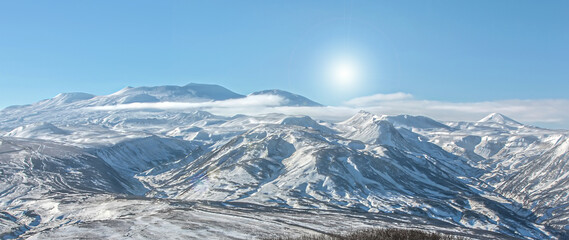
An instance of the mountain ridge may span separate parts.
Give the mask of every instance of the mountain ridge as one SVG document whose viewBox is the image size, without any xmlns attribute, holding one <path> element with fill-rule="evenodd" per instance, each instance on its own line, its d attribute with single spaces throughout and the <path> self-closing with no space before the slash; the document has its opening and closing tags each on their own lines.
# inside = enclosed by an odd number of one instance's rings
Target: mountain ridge
<svg viewBox="0 0 569 240">
<path fill-rule="evenodd" d="M 522 124 L 502 114 L 498 113 L 492 113 L 477 121 L 479 123 L 492 123 L 490 122 L 502 124 L 518 125 L 522 125 Z"/>
<path fill-rule="evenodd" d="M 115 221 L 117 226 L 129 225 L 118 217 L 131 211 L 141 214 L 148 205 L 138 205 L 125 212 L 116 212 L 112 207 L 143 199 L 157 203 L 192 204 L 196 201 L 217 202 L 224 206 L 251 204 L 289 211 L 335 210 L 345 213 L 365 212 L 379 216 L 397 214 L 427 219 L 452 229 L 474 229 L 494 232 L 516 238 L 540 239 L 564 235 L 569 226 L 569 198 L 565 195 L 569 173 L 569 132 L 538 128 L 521 124 L 501 114 L 491 114 L 479 122 L 442 122 L 423 116 L 400 115 L 390 116 L 361 111 L 342 122 L 328 122 L 301 115 L 274 113 L 254 115 L 239 114 L 228 117 L 201 110 L 173 111 L 126 110 L 92 111 L 89 107 L 98 104 L 150 103 L 167 99 L 191 99 L 202 102 L 206 96 L 222 99 L 236 95 L 225 92 L 219 96 L 212 96 L 219 88 L 206 84 L 204 92 L 195 91 L 202 85 L 125 88 L 111 95 L 97 96 L 82 93 L 64 94 L 20 108 L 1 110 L 0 124 L 0 211 L 14 217 L 15 221 L 0 218 L 0 233 L 19 233 L 11 228 L 26 221 L 25 236 L 72 228 L 77 220 L 88 226 L 96 226 L 98 221 Z M 251 94 L 276 94 L 290 100 L 282 106 L 314 106 L 302 96 L 278 90 L 266 90 Z M 97 213 L 85 214 L 80 203 L 86 199 L 100 202 Z M 172 216 L 155 213 L 154 218 L 169 222 Z M 30 212 L 34 212 L 39 218 L 29 218 Z M 122 201 L 108 196 L 122 196 Z"/>
<path fill-rule="evenodd" d="M 126 87 L 116 92 L 106 95 L 101 95 L 97 96 L 92 94 L 80 92 L 60 93 L 54 97 L 30 104 L 22 105 L 15 105 L 6 107 L 1 111 L 28 107 L 39 104 L 47 104 L 51 105 L 62 104 L 68 104 L 80 101 L 92 100 L 97 97 L 99 99 L 89 105 L 98 104 L 106 105 L 121 104 L 140 102 L 162 102 L 166 101 L 181 102 L 224 101 L 222 100 L 245 98 L 245 95 L 238 94 L 219 85 L 209 84 L 190 83 L 183 86 L 167 85 L 148 87 Z M 303 96 L 291 93 L 283 90 L 273 89 L 270 90 L 257 91 L 248 95 L 274 95 L 279 96 L 287 101 L 286 106 L 324 106 Z"/>
</svg>

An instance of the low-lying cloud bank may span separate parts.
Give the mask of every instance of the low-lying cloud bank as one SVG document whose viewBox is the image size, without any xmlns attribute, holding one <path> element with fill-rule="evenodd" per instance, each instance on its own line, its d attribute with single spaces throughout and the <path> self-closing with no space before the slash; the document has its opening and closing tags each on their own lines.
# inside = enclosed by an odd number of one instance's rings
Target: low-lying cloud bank
<svg viewBox="0 0 569 240">
<path fill-rule="evenodd" d="M 233 99 L 221 101 L 199 102 L 195 103 L 177 102 L 136 103 L 107 106 L 93 107 L 92 110 L 138 110 L 149 109 L 172 110 L 201 110 L 208 111 L 214 114 L 229 116 L 240 114 L 254 115 L 272 113 L 280 113 L 294 115 L 307 115 L 317 119 L 332 121 L 341 121 L 348 118 L 360 110 L 364 110 L 377 114 L 394 115 L 403 114 L 427 116 L 442 121 L 476 121 L 491 113 L 496 112 L 506 115 L 522 123 L 551 128 L 560 128 L 569 129 L 569 99 L 509 100 L 474 102 L 450 102 L 415 99 L 412 94 L 399 92 L 390 94 L 379 94 L 351 99 L 340 106 L 308 107 L 298 107 L 282 106 L 287 100 L 277 95 L 254 95 L 239 99 Z"/>
<path fill-rule="evenodd" d="M 91 110 L 113 111 L 116 110 L 142 110 L 146 109 L 163 110 L 175 110 L 198 109 L 204 110 L 211 109 L 230 109 L 234 108 L 243 109 L 255 109 L 280 106 L 287 101 L 280 96 L 272 95 L 251 95 L 244 98 L 231 99 L 220 101 L 192 102 L 145 102 L 102 106 L 90 107 Z"/>
<path fill-rule="evenodd" d="M 384 94 L 379 94 L 373 96 L 353 99 L 344 103 L 350 107 L 366 109 L 371 112 L 391 115 L 397 114 L 424 115 L 438 120 L 461 121 L 475 121 L 480 119 L 490 113 L 496 112 L 501 113 L 523 123 L 547 127 L 569 129 L 569 99 L 548 99 L 526 100 L 515 99 L 511 100 L 490 101 L 476 102 L 452 102 L 425 100 L 414 99 L 410 94 L 404 98 L 389 100 L 377 100 L 386 98 Z"/>
</svg>

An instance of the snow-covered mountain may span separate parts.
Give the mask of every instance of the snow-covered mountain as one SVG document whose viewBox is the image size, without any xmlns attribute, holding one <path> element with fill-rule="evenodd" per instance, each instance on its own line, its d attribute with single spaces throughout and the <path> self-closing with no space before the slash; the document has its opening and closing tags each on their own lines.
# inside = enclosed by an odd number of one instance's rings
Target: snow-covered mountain
<svg viewBox="0 0 569 240">
<path fill-rule="evenodd" d="M 146 224 L 161 222 L 164 228 L 173 227 L 181 236 L 201 238 L 223 233 L 210 228 L 227 228 L 233 224 L 220 219 L 235 217 L 235 210 L 244 219 L 255 220 L 254 212 L 279 214 L 293 226 L 312 225 L 306 229 L 329 231 L 330 225 L 314 223 L 323 210 L 341 222 L 343 218 L 364 227 L 372 223 L 387 226 L 399 221 L 405 227 L 446 230 L 452 233 L 481 238 L 564 238 L 569 230 L 569 131 L 551 130 L 525 125 L 500 114 L 492 114 L 476 122 L 441 122 L 422 116 L 387 116 L 361 111 L 343 122 L 327 122 L 306 116 L 294 116 L 278 113 L 249 115 L 220 116 L 198 109 L 174 110 L 110 108 L 96 111 L 93 107 L 149 103 L 181 102 L 186 103 L 226 101 L 247 98 L 217 85 L 190 84 L 185 86 L 170 86 L 126 88 L 110 95 L 99 96 L 83 93 L 60 94 L 53 98 L 29 105 L 9 107 L 0 112 L 0 236 L 7 238 L 20 236 L 36 238 L 74 236 L 88 236 L 89 229 L 114 228 L 130 237 L 137 228 L 131 222 Z M 280 97 L 282 106 L 323 107 L 317 103 L 302 96 L 279 90 L 254 92 L 248 96 L 269 95 Z M 206 236 L 179 227 L 182 221 L 172 215 L 182 205 L 188 214 L 198 211 L 193 218 L 210 224 Z M 266 219 L 256 224 L 282 230 L 285 222 Z M 237 238 L 264 237 L 246 234 L 241 229 Z M 308 215 L 296 219 L 298 210 Z M 186 218 L 185 223 L 204 226 Z M 149 234 L 135 236 L 151 238 L 157 235 Z M 162 232 L 159 226 L 152 231 Z"/>
<path fill-rule="evenodd" d="M 478 121 L 478 123 L 485 124 L 498 124 L 510 126 L 522 126 L 522 124 L 502 114 L 498 113 L 492 113 Z"/>
<path fill-rule="evenodd" d="M 275 89 L 272 90 L 267 90 L 255 92 L 250 94 L 251 95 L 273 95 L 282 97 L 285 101 L 285 105 L 288 106 L 324 106 L 307 98 L 303 96 L 291 93 L 286 91 Z"/>
</svg>

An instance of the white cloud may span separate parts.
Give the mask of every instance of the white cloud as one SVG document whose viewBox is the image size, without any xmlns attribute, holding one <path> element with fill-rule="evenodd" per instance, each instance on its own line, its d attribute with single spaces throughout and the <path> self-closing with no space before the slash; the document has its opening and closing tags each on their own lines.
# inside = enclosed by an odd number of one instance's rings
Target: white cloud
<svg viewBox="0 0 569 240">
<path fill-rule="evenodd" d="M 497 112 L 508 116 L 522 123 L 551 128 L 562 128 L 569 129 L 569 99 L 508 100 L 475 102 L 449 102 L 443 101 L 421 100 L 414 99 L 411 94 L 398 93 L 394 94 L 375 95 L 368 97 L 361 97 L 346 102 L 345 106 L 313 107 L 274 107 L 262 110 L 264 113 L 271 112 L 276 112 L 288 114 L 305 115 L 318 119 L 333 121 L 341 121 L 347 119 L 358 111 L 363 110 L 382 115 L 394 115 L 403 114 L 427 116 L 440 121 L 476 121 L 481 119 L 491 113 Z"/>
<path fill-rule="evenodd" d="M 236 108 L 249 109 L 262 108 L 274 106 L 280 106 L 286 100 L 281 97 L 274 95 L 252 95 L 244 98 L 235 99 L 231 99 L 220 101 L 194 102 L 164 102 L 142 103 L 119 104 L 117 105 L 101 106 L 91 107 L 90 110 L 101 110 L 105 111 L 122 110 L 142 110 L 147 109 L 170 110 L 199 109 L 209 109 L 216 108 L 220 109 L 227 108 Z"/>
<path fill-rule="evenodd" d="M 92 110 L 138 110 L 149 109 L 172 110 L 191 110 L 198 109 L 207 111 L 217 115 L 230 116 L 237 114 L 255 115 L 271 113 L 280 113 L 292 115 L 307 115 L 317 119 L 331 121 L 341 121 L 347 119 L 358 111 L 363 110 L 382 115 L 394 115 L 403 114 L 427 116 L 440 121 L 476 121 L 491 113 L 496 112 L 504 114 L 520 122 L 544 127 L 569 129 L 569 99 L 510 100 L 473 102 L 452 102 L 415 99 L 411 94 L 399 92 L 391 94 L 378 94 L 370 96 L 355 98 L 346 102 L 343 106 L 305 107 L 294 107 L 280 106 L 287 100 L 275 95 L 253 95 L 238 99 L 194 103 L 174 102 L 144 103 L 135 103 L 110 106 L 93 107 Z"/>
<path fill-rule="evenodd" d="M 377 94 L 369 96 L 355 98 L 348 101 L 345 104 L 349 106 L 368 106 L 378 104 L 385 101 L 395 101 L 408 100 L 413 98 L 413 95 L 408 93 L 398 92 L 397 93 L 385 94 Z"/>
<path fill-rule="evenodd" d="M 523 123 L 547 127 L 564 128 L 569 128 L 569 100 L 565 99 L 549 99 L 527 100 L 510 100 L 475 102 L 452 102 L 410 99 L 402 99 L 404 100 L 384 101 L 378 103 L 368 102 L 368 105 L 358 105 L 359 108 L 378 114 L 395 115 L 400 114 L 421 115 L 444 121 L 476 121 L 491 113 L 496 112 L 501 113 Z"/>
<path fill-rule="evenodd" d="M 259 114 L 276 113 L 280 113 L 290 115 L 306 115 L 311 117 L 315 119 L 331 121 L 343 121 L 357 113 L 359 110 L 351 107 L 333 106 L 311 107 L 294 107 L 283 106 L 279 107 L 272 107 L 261 109 L 255 110 L 255 112 L 249 111 L 249 114 Z M 224 115 L 223 113 L 227 111 L 218 111 L 217 114 Z M 213 109 L 212 113 L 217 110 Z"/>
</svg>

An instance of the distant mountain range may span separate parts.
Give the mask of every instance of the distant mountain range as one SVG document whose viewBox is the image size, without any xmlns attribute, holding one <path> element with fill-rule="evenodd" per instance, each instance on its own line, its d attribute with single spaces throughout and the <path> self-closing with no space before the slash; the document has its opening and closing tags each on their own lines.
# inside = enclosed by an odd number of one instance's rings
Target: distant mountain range
<svg viewBox="0 0 569 240">
<path fill-rule="evenodd" d="M 209 238 L 223 235 L 223 229 L 234 229 L 235 238 L 263 237 L 260 222 L 257 236 L 254 230 L 237 228 L 220 218 L 237 216 L 252 222 L 256 212 L 266 214 L 266 207 L 290 222 L 267 220 L 274 226 L 309 226 L 298 231 L 312 231 L 330 229 L 325 223 L 315 223 L 325 211 L 339 221 L 356 221 L 361 227 L 373 221 L 389 226 L 398 221 L 401 227 L 435 229 L 475 238 L 567 238 L 569 230 L 569 131 L 544 129 L 522 124 L 496 112 L 476 122 L 440 122 L 427 117 L 406 115 L 388 116 L 361 111 L 345 121 L 328 122 L 304 116 L 293 116 L 279 113 L 252 115 L 219 116 L 199 109 L 171 110 L 93 110 L 94 107 L 163 102 L 186 103 L 219 102 L 257 96 L 277 96 L 282 107 L 325 107 L 305 97 L 280 90 L 264 90 L 244 96 L 217 85 L 189 84 L 185 86 L 128 87 L 110 95 L 96 96 L 85 93 L 66 93 L 33 104 L 8 107 L 0 112 L 0 232 L 1 238 L 117 237 L 112 232 L 124 232 L 123 237 L 134 236 L 152 238 L 153 234 L 141 235 L 133 223 L 159 225 L 154 232 L 166 231 L 187 238 Z M 182 205 L 188 215 L 195 212 L 200 223 L 189 218 L 183 221 L 172 215 Z M 302 211 L 304 218 L 289 217 Z M 180 229 L 180 224 L 196 226 Z M 204 218 L 209 213 L 219 217 Z M 204 227 L 210 230 L 195 233 Z"/>
</svg>

